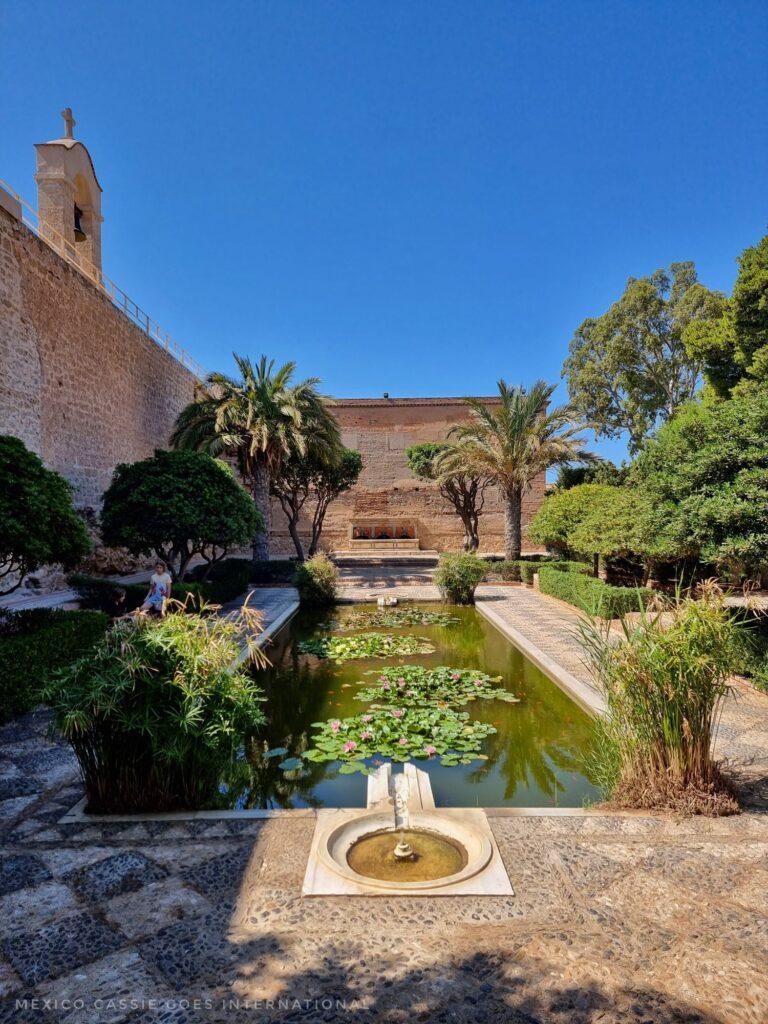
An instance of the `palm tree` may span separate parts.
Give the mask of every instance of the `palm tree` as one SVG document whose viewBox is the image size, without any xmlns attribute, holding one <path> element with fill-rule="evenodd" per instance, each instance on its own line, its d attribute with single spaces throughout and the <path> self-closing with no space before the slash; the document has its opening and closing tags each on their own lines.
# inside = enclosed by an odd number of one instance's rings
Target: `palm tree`
<svg viewBox="0 0 768 1024">
<path fill-rule="evenodd" d="M 505 558 L 512 560 L 520 558 L 522 534 L 521 527 L 523 495 L 529 490 L 537 476 L 548 468 L 578 461 L 591 461 L 594 456 L 583 451 L 584 439 L 578 436 L 584 425 L 577 424 L 574 409 L 567 404 L 548 411 L 549 401 L 556 387 L 541 380 L 536 382 L 530 390 L 511 386 L 500 379 L 498 386 L 501 403 L 499 407 L 489 407 L 478 399 L 468 398 L 466 402 L 472 412 L 472 422 L 454 427 L 451 432 L 455 444 L 449 461 L 454 468 L 463 466 L 465 470 L 486 478 L 500 488 L 505 502 Z"/>
<path fill-rule="evenodd" d="M 220 373 L 211 373 L 199 387 L 194 401 L 185 407 L 178 417 L 170 442 L 174 447 L 204 450 L 213 455 L 231 455 L 235 457 L 243 479 L 252 490 L 254 501 L 264 520 L 264 530 L 257 533 L 253 541 L 253 559 L 257 561 L 269 559 L 270 509 L 270 478 L 279 471 L 282 460 L 292 454 L 304 455 L 310 447 L 318 453 L 330 453 L 341 445 L 338 425 L 329 408 L 330 401 L 317 391 L 318 378 L 310 378 L 292 385 L 295 363 L 289 362 L 275 370 L 275 363 L 262 356 L 255 368 L 249 358 L 233 354 L 241 377 L 237 380 Z"/>
</svg>

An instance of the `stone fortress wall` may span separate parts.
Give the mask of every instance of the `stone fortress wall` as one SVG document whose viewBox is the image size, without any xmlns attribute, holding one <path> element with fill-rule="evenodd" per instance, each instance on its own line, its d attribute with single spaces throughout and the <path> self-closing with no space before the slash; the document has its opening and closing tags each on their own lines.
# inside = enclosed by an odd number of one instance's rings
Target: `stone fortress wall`
<svg viewBox="0 0 768 1024">
<path fill-rule="evenodd" d="M 167 445 L 178 413 L 194 397 L 196 375 L 154 341 L 112 302 L 102 287 L 101 190 L 88 149 L 75 137 L 72 110 L 63 110 L 64 136 L 36 145 L 39 227 L 47 242 L 23 223 L 20 202 L 0 187 L 0 434 L 15 434 L 72 484 L 76 506 L 97 509 L 117 463 L 138 460 Z M 380 518 L 414 525 L 422 550 L 459 550 L 464 536 L 461 522 L 433 485 L 414 479 L 406 465 L 405 448 L 416 443 L 444 439 L 453 425 L 467 418 L 467 407 L 461 398 L 339 399 L 334 409 L 341 426 L 344 444 L 362 453 L 363 469 L 357 485 L 329 507 L 321 544 L 327 551 L 348 549 L 352 522 Z M 504 532 L 503 509 L 499 494 L 489 488 L 480 525 L 481 551 L 502 552 Z M 294 551 L 281 508 L 273 503 L 273 554 L 290 554 Z M 543 473 L 523 502 L 524 526 L 542 501 L 545 485 Z"/>
<path fill-rule="evenodd" d="M 196 377 L 115 307 L 101 290 L 0 205 L 0 432 L 18 436 L 73 485 L 76 505 L 97 508 L 117 463 L 148 457 L 154 449 L 166 447 L 177 414 L 193 396 Z M 406 464 L 405 449 L 414 443 L 443 439 L 454 424 L 466 418 L 466 407 L 461 398 L 339 399 L 333 411 L 341 423 L 344 444 L 362 451 L 363 469 L 358 485 L 331 505 L 325 523 L 322 545 L 325 550 L 347 549 L 350 521 L 380 517 L 416 522 L 421 549 L 460 550 L 463 534 L 461 522 L 433 485 L 414 479 Z M 480 526 L 482 552 L 502 552 L 504 532 L 503 507 L 498 493 L 489 489 Z M 273 552 L 285 555 L 294 553 L 281 508 L 273 503 Z M 542 474 L 524 501 L 524 524 L 543 500 L 545 482 Z"/>
<path fill-rule="evenodd" d="M 172 426 L 181 408 L 194 397 L 195 376 L 118 310 L 103 292 L 0 205 L 0 433 L 15 434 L 74 485 L 76 505 L 98 507 L 116 464 L 149 456 L 155 448 L 166 447 Z"/>
<path fill-rule="evenodd" d="M 363 468 L 357 485 L 329 506 L 320 545 L 326 550 L 343 550 L 348 547 L 350 521 L 379 518 L 415 522 L 421 550 L 460 550 L 463 542 L 463 527 L 452 506 L 441 497 L 435 486 L 414 478 L 407 465 L 405 449 L 414 444 L 444 439 L 452 426 L 468 419 L 468 410 L 462 398 L 385 398 L 379 399 L 339 399 L 333 410 L 341 425 L 343 444 L 362 452 Z M 504 516 L 501 496 L 495 488 L 488 488 L 479 530 L 482 553 L 501 553 L 504 549 Z M 281 509 L 273 502 L 273 538 L 275 550 L 290 555 L 294 550 Z M 545 475 L 541 474 L 523 501 L 523 529 L 544 498 Z M 523 550 L 534 550 L 526 541 L 523 534 Z M 487 402 L 492 405 L 499 400 L 488 397 Z"/>
</svg>

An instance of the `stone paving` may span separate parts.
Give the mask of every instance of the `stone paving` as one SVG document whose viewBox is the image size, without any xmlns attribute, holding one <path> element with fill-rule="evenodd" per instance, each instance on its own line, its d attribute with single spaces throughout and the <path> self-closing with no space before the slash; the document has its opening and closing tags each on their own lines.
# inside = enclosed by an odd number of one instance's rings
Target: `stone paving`
<svg viewBox="0 0 768 1024">
<path fill-rule="evenodd" d="M 747 812 L 733 818 L 676 820 L 670 817 L 592 812 L 557 815 L 489 811 L 491 824 L 516 892 L 515 897 L 301 898 L 300 889 L 314 825 L 313 811 L 286 813 L 263 819 L 58 823 L 83 794 L 76 764 L 67 747 L 48 736 L 48 713 L 38 712 L 0 728 L 0 1022 L 158 1022 L 230 1021 L 495 1022 L 573 1024 L 697 1022 L 704 1024 L 763 1024 L 768 1018 L 768 804 L 753 786 Z M 768 699 L 745 686 L 723 732 L 729 750 L 765 749 Z M 509 591 L 510 611 L 530 621 L 529 591 Z M 759 779 L 761 767 L 752 763 L 750 781 Z"/>
</svg>

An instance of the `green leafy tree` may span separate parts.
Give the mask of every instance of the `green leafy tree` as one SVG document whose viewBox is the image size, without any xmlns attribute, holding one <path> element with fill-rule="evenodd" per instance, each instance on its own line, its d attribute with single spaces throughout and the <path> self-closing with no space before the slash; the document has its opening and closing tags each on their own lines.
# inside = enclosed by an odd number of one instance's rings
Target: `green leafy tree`
<svg viewBox="0 0 768 1024">
<path fill-rule="evenodd" d="M 299 522 L 308 499 L 311 507 L 310 540 L 308 553 L 311 558 L 317 551 L 326 513 L 330 503 L 355 484 L 362 469 L 362 457 L 357 450 L 340 447 L 329 454 L 324 453 L 320 456 L 311 448 L 303 455 L 297 452 L 282 461 L 279 471 L 271 480 L 271 492 L 278 500 L 285 515 L 298 558 L 303 561 L 304 555 L 303 543 L 299 531 Z"/>
<path fill-rule="evenodd" d="M 627 481 L 629 473 L 629 467 L 624 464 L 617 466 L 611 461 L 598 458 L 590 465 L 561 467 L 557 475 L 556 486 L 558 490 L 563 490 L 583 484 L 607 484 L 618 487 Z"/>
<path fill-rule="evenodd" d="M 229 454 L 235 457 L 242 476 L 251 489 L 264 526 L 253 538 L 253 561 L 263 561 L 269 559 L 270 513 L 270 485 L 272 477 L 278 474 L 283 459 L 295 452 L 305 454 L 311 441 L 316 451 L 332 451 L 341 444 L 338 426 L 329 409 L 329 401 L 318 393 L 316 377 L 292 384 L 296 364 L 290 361 L 276 370 L 274 362 L 263 355 L 255 367 L 249 358 L 234 355 L 240 376 L 237 380 L 220 373 L 212 373 L 200 387 L 196 398 L 179 415 L 171 441 L 174 447 L 208 451 L 211 455 Z"/>
<path fill-rule="evenodd" d="M 236 480 L 230 467 L 202 452 L 188 451 L 156 451 L 154 457 L 136 463 L 119 465 L 104 496 L 102 514 L 102 531 L 105 544 L 124 547 L 133 554 L 155 554 L 165 562 L 176 579 L 181 580 L 192 557 L 200 554 L 210 565 L 224 557 L 230 549 L 248 543 L 255 531 L 263 529 L 263 522 L 248 494 Z"/>
<path fill-rule="evenodd" d="M 768 386 L 761 384 L 744 385 L 728 400 L 693 403 L 683 409 L 647 445 L 633 467 L 633 480 L 645 499 L 641 528 L 646 556 L 658 561 L 701 559 L 739 576 L 764 577 L 768 563 Z"/>
<path fill-rule="evenodd" d="M 0 593 L 10 593 L 20 586 L 25 576 L 45 564 L 60 564 L 67 568 L 72 567 L 89 552 L 91 545 L 83 522 L 73 508 L 71 487 L 59 474 L 46 468 L 38 456 L 27 449 L 21 439 L 3 434 L 0 438 Z"/>
<path fill-rule="evenodd" d="M 479 518 L 483 510 L 487 480 L 481 476 L 454 468 L 454 446 L 449 442 L 426 442 L 407 448 L 405 453 L 409 468 L 418 479 L 436 483 L 441 496 L 452 505 L 464 528 L 464 551 L 475 551 L 479 545 Z"/>
<path fill-rule="evenodd" d="M 659 270 L 647 278 L 630 278 L 623 295 L 600 317 L 586 319 L 574 334 L 562 374 L 567 377 L 570 399 L 577 411 L 594 425 L 598 436 L 614 437 L 627 430 L 631 450 L 635 453 L 660 422 L 667 421 L 681 405 L 693 399 L 703 362 L 684 342 L 684 334 L 694 323 L 718 320 L 726 302 L 724 295 L 709 290 L 697 282 L 694 264 L 690 262 L 673 263 L 668 271 Z"/>
<path fill-rule="evenodd" d="M 739 271 L 732 295 L 718 319 L 693 321 L 684 331 L 684 339 L 690 358 L 703 363 L 706 378 L 720 396 L 725 397 L 741 379 L 764 380 L 768 378 L 768 234 L 757 245 L 746 249 L 738 259 Z"/>
<path fill-rule="evenodd" d="M 536 543 L 542 545 L 564 557 L 574 557 L 583 553 L 574 548 L 571 541 L 573 532 L 587 516 L 598 498 L 608 488 L 604 485 L 594 484 L 582 484 L 568 489 L 558 490 L 547 497 L 531 520 L 528 529 L 529 538 Z"/>
<path fill-rule="evenodd" d="M 472 414 L 472 423 L 453 427 L 451 434 L 455 440 L 451 463 L 454 469 L 463 469 L 498 486 L 505 502 L 505 559 L 512 560 L 520 559 L 522 540 L 522 498 L 538 476 L 549 468 L 581 460 L 591 461 L 592 456 L 584 451 L 584 439 L 578 435 L 581 427 L 575 423 L 575 411 L 568 405 L 547 410 L 555 386 L 539 380 L 528 391 L 522 387 L 512 387 L 500 379 L 498 386 L 501 401 L 499 407 L 491 407 L 476 399 L 465 400 Z"/>
</svg>

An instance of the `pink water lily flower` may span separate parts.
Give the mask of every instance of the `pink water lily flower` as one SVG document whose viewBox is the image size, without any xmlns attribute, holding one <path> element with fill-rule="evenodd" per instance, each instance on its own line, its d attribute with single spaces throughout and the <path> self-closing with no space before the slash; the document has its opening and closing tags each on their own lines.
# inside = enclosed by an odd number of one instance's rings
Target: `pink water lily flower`
<svg viewBox="0 0 768 1024">
<path fill-rule="evenodd" d="M 437 749 L 433 745 L 429 744 L 424 747 L 425 752 L 428 756 L 432 756 L 437 753 Z"/>
<path fill-rule="evenodd" d="M 382 689 L 385 690 L 390 690 L 391 686 L 389 682 L 384 682 L 382 685 Z"/>
<path fill-rule="evenodd" d="M 404 677 L 399 677 L 397 681 L 398 685 L 403 685 L 405 684 L 405 680 Z"/>
<path fill-rule="evenodd" d="M 404 715 L 404 710 L 402 709 L 394 709 L 392 712 L 392 716 L 396 718 L 397 719 L 402 718 Z"/>
<path fill-rule="evenodd" d="M 363 714 L 360 719 L 364 722 L 368 722 L 372 720 L 373 716 L 370 714 Z"/>
<path fill-rule="evenodd" d="M 333 733 L 338 733 L 341 727 L 341 720 L 334 720 L 330 723 Z"/>
<path fill-rule="evenodd" d="M 458 680 L 461 678 L 460 673 L 459 673 L 453 672 L 455 673 L 451 673 L 451 678 L 454 680 Z"/>
<path fill-rule="evenodd" d="M 364 730 L 366 731 L 361 732 L 360 737 L 361 735 L 361 740 L 368 740 L 373 737 L 373 733 L 369 730 Z"/>
<path fill-rule="evenodd" d="M 401 737 L 398 742 L 400 746 L 407 746 L 408 742 L 407 738 L 405 737 Z"/>
<path fill-rule="evenodd" d="M 483 684 L 482 680 L 474 680 L 474 685 L 477 687 L 479 687 L 483 685 Z"/>
<path fill-rule="evenodd" d="M 354 741 L 350 740 L 343 745 L 344 752 L 350 752 L 355 750 L 358 744 Z"/>
</svg>

